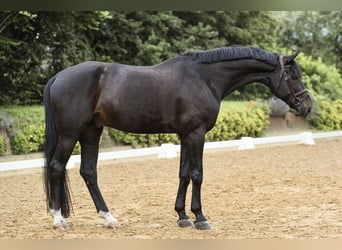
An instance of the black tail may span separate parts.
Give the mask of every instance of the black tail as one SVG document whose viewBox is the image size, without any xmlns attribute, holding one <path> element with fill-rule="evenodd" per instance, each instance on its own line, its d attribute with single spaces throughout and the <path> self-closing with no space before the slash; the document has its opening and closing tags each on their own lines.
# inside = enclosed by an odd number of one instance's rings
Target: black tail
<svg viewBox="0 0 342 250">
<path fill-rule="evenodd" d="M 59 135 L 56 126 L 53 113 L 50 92 L 51 87 L 55 80 L 55 76 L 48 81 L 48 82 L 45 88 L 44 95 L 45 117 L 45 141 L 44 152 L 45 156 L 44 171 L 44 184 L 46 196 L 47 209 L 52 208 L 53 204 L 51 190 L 52 192 L 51 183 L 51 168 L 50 164 L 56 149 L 57 144 Z M 68 180 L 66 170 L 65 170 L 62 177 L 61 184 L 62 185 L 61 190 L 60 198 L 61 210 L 62 215 L 66 218 L 70 216 L 70 209 L 71 199 L 68 186 Z"/>
</svg>

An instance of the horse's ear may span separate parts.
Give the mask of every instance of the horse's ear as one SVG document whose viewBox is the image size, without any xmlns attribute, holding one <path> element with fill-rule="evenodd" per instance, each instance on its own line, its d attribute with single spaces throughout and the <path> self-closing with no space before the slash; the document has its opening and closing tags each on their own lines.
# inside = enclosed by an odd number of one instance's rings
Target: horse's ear
<svg viewBox="0 0 342 250">
<path fill-rule="evenodd" d="M 283 61 L 284 59 L 284 65 L 286 65 L 292 62 L 300 52 L 298 49 L 294 54 L 288 56 L 284 56 Z"/>
</svg>

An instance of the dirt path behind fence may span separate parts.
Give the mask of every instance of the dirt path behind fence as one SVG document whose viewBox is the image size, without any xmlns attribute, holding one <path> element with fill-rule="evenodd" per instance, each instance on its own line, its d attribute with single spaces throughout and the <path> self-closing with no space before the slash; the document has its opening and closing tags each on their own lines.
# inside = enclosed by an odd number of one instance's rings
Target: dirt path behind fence
<svg viewBox="0 0 342 250">
<path fill-rule="evenodd" d="M 102 227 L 102 220 L 98 218 L 86 187 L 78 172 L 78 168 L 71 169 L 69 173 L 74 204 L 74 213 L 68 220 L 70 228 L 65 232 L 51 230 L 52 219 L 46 212 L 41 173 L 40 169 L 0 172 L 0 238 L 31 238 L 35 239 L 46 238 L 118 238 L 123 239 L 144 238 L 177 238 L 181 239 L 194 238 L 213 238 L 217 239 L 248 238 L 268 239 L 279 238 L 342 238 L 342 139 L 330 139 L 328 140 L 317 140 L 315 146 L 295 145 L 269 146 L 246 151 L 228 150 L 206 151 L 204 160 L 205 168 L 202 199 L 205 214 L 214 227 L 212 231 L 200 231 L 193 229 L 180 229 L 176 224 L 177 216 L 173 209 L 178 182 L 178 158 L 169 160 L 160 160 L 153 158 L 134 159 L 102 162 L 99 167 L 99 182 L 108 206 L 121 223 L 121 227 L 115 231 Z M 187 211 L 190 207 L 188 198 Z"/>
</svg>

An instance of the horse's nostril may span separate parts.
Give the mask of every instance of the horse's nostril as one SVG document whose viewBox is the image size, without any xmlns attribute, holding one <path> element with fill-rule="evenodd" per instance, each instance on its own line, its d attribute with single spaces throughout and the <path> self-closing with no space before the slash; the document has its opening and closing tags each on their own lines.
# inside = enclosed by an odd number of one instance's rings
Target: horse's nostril
<svg viewBox="0 0 342 250">
<path fill-rule="evenodd" d="M 308 108 L 308 113 L 311 113 L 311 108 L 312 107 Z"/>
</svg>

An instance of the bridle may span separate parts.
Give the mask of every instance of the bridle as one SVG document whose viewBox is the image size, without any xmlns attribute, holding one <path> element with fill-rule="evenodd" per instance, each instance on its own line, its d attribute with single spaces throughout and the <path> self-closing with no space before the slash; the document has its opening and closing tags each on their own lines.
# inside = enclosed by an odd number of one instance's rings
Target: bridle
<svg viewBox="0 0 342 250">
<path fill-rule="evenodd" d="M 287 86 L 291 93 L 287 99 L 286 103 L 289 105 L 291 102 L 296 108 L 298 107 L 303 103 L 305 99 L 309 94 L 308 90 L 305 88 L 302 90 L 296 93 L 293 88 L 292 88 L 290 83 L 286 72 L 285 69 L 291 67 L 291 65 L 284 65 L 283 57 L 285 56 L 281 55 L 280 54 L 279 59 L 281 68 L 280 75 L 280 79 L 278 83 L 278 85 L 276 89 L 275 93 L 278 97 L 278 92 L 282 83 L 285 82 Z"/>
</svg>

